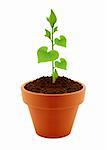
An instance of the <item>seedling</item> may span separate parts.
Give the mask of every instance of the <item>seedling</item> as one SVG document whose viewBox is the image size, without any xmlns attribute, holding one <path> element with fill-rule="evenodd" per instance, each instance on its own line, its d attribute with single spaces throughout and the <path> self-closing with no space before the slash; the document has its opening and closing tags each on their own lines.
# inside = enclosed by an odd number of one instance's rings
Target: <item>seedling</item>
<svg viewBox="0 0 107 150">
<path fill-rule="evenodd" d="M 51 31 L 50 31 L 46 29 L 45 30 L 45 35 L 51 42 L 51 51 L 50 49 L 49 51 L 47 46 L 43 46 L 38 49 L 37 53 L 38 59 L 38 63 L 45 62 L 50 62 L 48 61 L 52 62 L 52 83 L 56 83 L 55 82 L 58 77 L 58 73 L 57 68 L 63 69 L 66 70 L 67 66 L 67 60 L 66 62 L 65 58 L 60 58 L 59 62 L 58 59 L 59 59 L 59 55 L 58 51 L 54 49 L 55 44 L 56 45 L 59 46 L 66 47 L 66 39 L 64 35 L 60 35 L 60 37 L 58 38 L 54 38 L 54 34 L 58 31 L 58 26 L 55 25 L 57 21 L 57 18 L 53 10 L 51 8 L 51 13 L 49 17 L 47 17 L 47 21 L 48 21 L 51 27 Z"/>
</svg>

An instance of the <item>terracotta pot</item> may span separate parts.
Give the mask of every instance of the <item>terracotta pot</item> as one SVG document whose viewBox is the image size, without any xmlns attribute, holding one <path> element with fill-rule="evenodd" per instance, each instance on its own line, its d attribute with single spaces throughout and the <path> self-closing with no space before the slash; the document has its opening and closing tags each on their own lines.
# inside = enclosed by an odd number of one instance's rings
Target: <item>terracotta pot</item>
<svg viewBox="0 0 107 150">
<path fill-rule="evenodd" d="M 56 138 L 63 137 L 69 134 L 72 128 L 73 124 L 76 114 L 79 104 L 81 104 L 83 102 L 85 91 L 85 87 L 82 83 L 83 87 L 81 90 L 75 92 L 63 94 L 47 94 L 37 93 L 31 92 L 25 89 L 24 87 L 26 83 L 24 84 L 23 84 L 21 88 L 22 92 L 22 96 L 25 103 L 28 104 L 28 105 L 33 122 L 36 132 L 38 135 L 49 138 Z"/>
</svg>

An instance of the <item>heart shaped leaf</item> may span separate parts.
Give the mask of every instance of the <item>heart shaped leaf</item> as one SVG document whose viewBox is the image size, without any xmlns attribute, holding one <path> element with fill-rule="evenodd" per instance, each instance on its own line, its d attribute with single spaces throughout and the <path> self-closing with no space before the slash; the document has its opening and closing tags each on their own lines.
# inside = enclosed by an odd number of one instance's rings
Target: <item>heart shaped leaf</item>
<svg viewBox="0 0 107 150">
<path fill-rule="evenodd" d="M 48 37 L 50 39 L 51 39 L 51 35 L 50 30 L 49 32 L 46 28 L 45 30 L 46 31 L 45 36 Z"/>
<path fill-rule="evenodd" d="M 55 61 L 55 67 L 62 69 L 65 69 L 66 71 L 67 66 L 67 62 L 64 58 L 60 58 L 60 63 L 59 61 Z"/>
<path fill-rule="evenodd" d="M 66 47 L 66 40 L 65 36 L 61 35 L 59 39 L 57 38 L 55 38 L 55 43 L 56 45 Z"/>
<path fill-rule="evenodd" d="M 44 46 L 42 47 L 40 47 L 37 52 L 38 58 L 38 63 L 43 62 L 53 61 L 57 59 L 59 57 L 59 53 L 55 50 L 49 50 L 51 51 L 47 52 L 48 51 L 48 47 Z"/>
<path fill-rule="evenodd" d="M 56 69 L 55 70 L 52 75 L 52 76 L 54 80 L 54 83 L 58 77 L 58 73 Z"/>
<path fill-rule="evenodd" d="M 53 27 L 54 27 L 55 22 L 56 24 L 57 18 L 53 10 L 51 8 L 51 13 L 48 19 L 48 16 L 47 19 L 50 24 L 52 28 Z"/>
</svg>

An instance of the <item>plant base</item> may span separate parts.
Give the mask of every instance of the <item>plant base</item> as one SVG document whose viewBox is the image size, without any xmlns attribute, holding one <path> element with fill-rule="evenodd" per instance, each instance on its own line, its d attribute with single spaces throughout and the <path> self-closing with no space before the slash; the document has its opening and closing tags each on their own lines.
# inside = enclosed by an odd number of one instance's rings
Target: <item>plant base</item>
<svg viewBox="0 0 107 150">
<path fill-rule="evenodd" d="M 79 105 L 83 102 L 84 98 L 85 91 L 85 87 L 84 85 L 80 83 L 81 84 L 83 88 L 81 90 L 74 92 L 62 94 L 49 94 L 37 93 L 26 90 L 25 87 L 26 83 L 24 84 L 23 84 L 21 88 L 22 92 L 23 99 L 26 104 L 27 104 L 31 115 L 35 130 L 36 130 L 37 134 L 43 137 L 50 138 L 58 138 L 63 137 L 69 135 L 69 134 L 71 131 L 73 124 L 78 108 Z"/>
<path fill-rule="evenodd" d="M 55 82 L 56 83 L 52 83 L 52 77 L 48 77 L 49 76 L 45 77 L 41 77 L 26 84 L 25 87 L 26 90 L 37 93 L 52 94 L 58 94 L 69 93 L 78 91 L 82 89 L 83 88 L 82 84 L 78 83 L 80 82 L 75 81 L 63 76 L 64 77 L 58 77 Z"/>
<path fill-rule="evenodd" d="M 44 109 L 45 110 L 32 108 L 31 107 L 29 108 L 30 112 L 32 118 L 36 133 L 40 136 L 48 138 L 59 138 L 64 137 L 70 134 L 73 124 L 74 120 L 77 110 L 78 107 L 76 106 L 72 108 L 62 109 L 54 109 L 56 110 L 49 109 L 51 110 L 47 109 L 48 110 Z"/>
</svg>

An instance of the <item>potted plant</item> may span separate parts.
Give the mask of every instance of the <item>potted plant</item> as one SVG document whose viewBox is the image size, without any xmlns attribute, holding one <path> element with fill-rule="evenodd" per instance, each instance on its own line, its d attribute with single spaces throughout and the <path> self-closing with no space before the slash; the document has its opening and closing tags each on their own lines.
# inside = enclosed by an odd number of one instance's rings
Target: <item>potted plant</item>
<svg viewBox="0 0 107 150">
<path fill-rule="evenodd" d="M 85 88 L 84 84 L 75 81 L 63 76 L 59 76 L 58 73 L 57 69 L 61 69 L 66 70 L 67 66 L 67 62 L 65 58 L 60 58 L 55 46 L 59 46 L 66 47 L 66 43 L 67 41 L 64 35 L 62 35 L 58 38 L 54 38 L 55 33 L 58 31 L 58 26 L 56 26 L 57 18 L 53 10 L 51 10 L 50 16 L 46 18 L 49 23 L 51 28 L 51 31 L 45 29 L 45 36 L 50 40 L 51 44 L 51 51 L 50 49 L 49 51 L 47 46 L 43 46 L 38 49 L 37 53 L 38 63 L 47 62 L 53 63 L 52 64 L 52 73 L 50 77 L 41 77 L 35 80 L 24 83 L 21 87 L 23 100 L 28 106 L 33 122 L 36 132 L 38 135 L 49 138 L 56 138 L 63 137 L 69 134 L 72 128 L 73 124 L 79 104 L 80 104 L 84 101 Z"/>
</svg>

